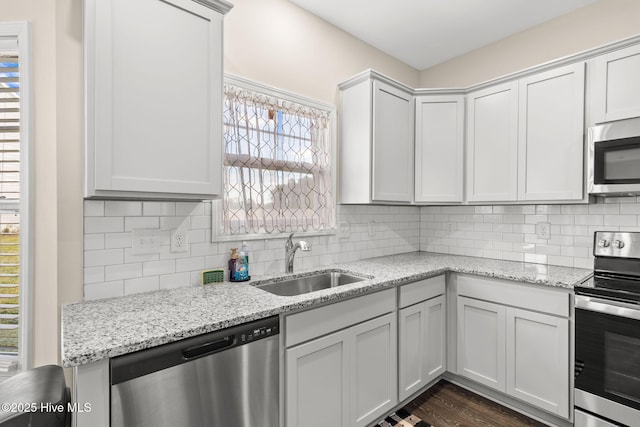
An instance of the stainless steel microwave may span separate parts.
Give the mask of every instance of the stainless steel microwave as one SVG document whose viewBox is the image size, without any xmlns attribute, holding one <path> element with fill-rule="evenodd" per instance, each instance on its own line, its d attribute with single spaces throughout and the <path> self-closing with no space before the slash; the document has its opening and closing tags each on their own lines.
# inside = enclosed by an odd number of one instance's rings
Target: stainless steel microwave
<svg viewBox="0 0 640 427">
<path fill-rule="evenodd" d="M 633 118 L 599 125 L 589 128 L 588 137 L 588 193 L 593 194 L 607 196 L 634 195 L 640 195 L 640 118 Z"/>
</svg>

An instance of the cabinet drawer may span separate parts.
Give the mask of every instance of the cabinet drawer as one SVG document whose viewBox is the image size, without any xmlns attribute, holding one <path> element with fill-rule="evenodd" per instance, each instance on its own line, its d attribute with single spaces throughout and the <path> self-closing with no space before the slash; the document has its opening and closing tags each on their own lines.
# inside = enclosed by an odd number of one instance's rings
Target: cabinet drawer
<svg viewBox="0 0 640 427">
<path fill-rule="evenodd" d="M 438 276 L 422 280 L 416 282 L 401 286 L 399 293 L 400 309 L 416 303 L 427 300 L 445 293 L 445 274 Z"/>
<path fill-rule="evenodd" d="M 529 286 L 518 282 L 459 275 L 457 279 L 458 295 L 494 302 L 500 304 L 513 306 L 564 317 L 570 317 L 570 293 L 563 289 L 546 289 L 539 287 Z"/>
<path fill-rule="evenodd" d="M 389 289 L 383 291 L 355 298 L 292 315 L 285 317 L 285 342 L 287 348 L 300 343 L 347 327 L 367 320 L 394 311 L 396 303 L 395 289 Z"/>
</svg>

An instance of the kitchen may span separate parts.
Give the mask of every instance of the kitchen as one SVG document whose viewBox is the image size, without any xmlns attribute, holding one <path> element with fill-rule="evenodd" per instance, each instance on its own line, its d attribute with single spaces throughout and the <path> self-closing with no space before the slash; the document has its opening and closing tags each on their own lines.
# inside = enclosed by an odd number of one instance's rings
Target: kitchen
<svg viewBox="0 0 640 427">
<path fill-rule="evenodd" d="M 637 25 L 632 18 L 637 7 L 633 2 L 597 2 L 586 9 L 502 42 L 423 73 L 419 72 L 342 32 L 285 1 L 238 2 L 225 17 L 224 63 L 226 72 L 339 106 L 337 85 L 366 69 L 372 68 L 412 87 L 464 87 L 601 45 L 638 35 Z M 82 176 L 82 6 L 80 1 L 32 2 L 3 8 L 3 21 L 32 21 L 34 62 L 51 64 L 46 71 L 34 67 L 34 98 L 38 101 L 34 124 L 35 196 L 38 206 L 48 206 L 35 212 L 36 237 L 35 252 L 33 366 L 61 362 L 59 309 L 62 304 L 81 301 L 97 289 L 84 279 L 83 260 L 94 242 L 92 234 L 106 234 L 109 230 L 83 228 L 83 223 L 94 224 L 93 217 L 138 217 L 146 202 L 83 201 Z M 377 206 L 338 206 L 338 212 L 351 224 L 351 242 L 345 244 L 339 237 L 309 239 L 312 251 L 296 254 L 298 270 L 336 262 L 348 262 L 363 258 L 422 250 L 455 253 L 457 240 L 436 243 L 419 237 L 450 223 L 457 225 L 452 233 L 474 225 L 475 206 L 444 207 Z M 483 215 L 507 227 L 521 218 L 506 215 L 541 215 L 531 221 L 576 228 L 581 234 L 572 238 L 573 243 L 552 245 L 533 243 L 533 250 L 520 252 L 522 260 L 554 265 L 569 265 L 588 269 L 593 267 L 590 255 L 593 228 L 608 226 L 632 229 L 638 203 L 625 198 L 607 203 L 515 206 L 485 205 Z M 197 230 L 206 230 L 210 214 L 207 204 L 192 205 L 187 202 L 169 202 L 174 224 L 191 215 L 190 224 L 199 223 Z M 228 246 L 192 240 L 192 255 L 214 258 L 206 263 L 207 267 L 226 265 Z M 283 240 L 272 244 L 250 243 L 253 256 L 259 261 L 259 250 L 279 253 L 264 262 L 262 273 L 282 271 Z M 512 251 L 487 248 L 484 255 L 489 258 L 501 258 L 504 253 Z M 259 40 L 262 44 L 261 49 L 246 48 Z M 161 205 L 146 205 L 153 209 L 166 209 Z M 552 237 L 562 236 L 552 227 Z"/>
</svg>

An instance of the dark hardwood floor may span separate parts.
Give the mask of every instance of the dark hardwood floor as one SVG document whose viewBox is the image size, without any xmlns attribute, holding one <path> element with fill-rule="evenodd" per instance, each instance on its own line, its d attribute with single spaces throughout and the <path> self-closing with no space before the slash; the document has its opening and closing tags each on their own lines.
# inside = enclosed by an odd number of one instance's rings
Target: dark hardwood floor
<svg viewBox="0 0 640 427">
<path fill-rule="evenodd" d="M 516 412 L 449 382 L 442 380 L 434 386 L 404 407 L 405 410 L 418 417 L 423 421 L 435 427 L 503 427 L 546 426 L 541 423 Z"/>
</svg>

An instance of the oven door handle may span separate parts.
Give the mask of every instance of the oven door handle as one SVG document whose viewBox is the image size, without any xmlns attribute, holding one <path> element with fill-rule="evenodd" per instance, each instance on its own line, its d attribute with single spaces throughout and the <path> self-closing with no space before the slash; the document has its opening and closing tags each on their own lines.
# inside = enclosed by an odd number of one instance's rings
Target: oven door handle
<svg viewBox="0 0 640 427">
<path fill-rule="evenodd" d="M 625 303 L 622 302 L 582 295 L 575 295 L 575 308 L 582 309 L 627 318 L 640 320 L 640 306 L 638 305 Z"/>
</svg>

